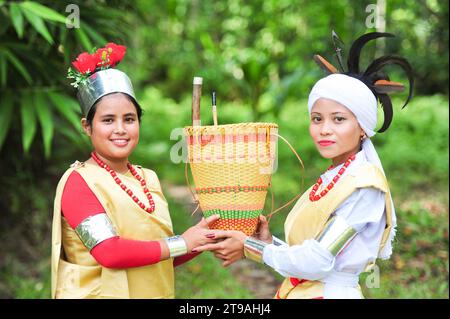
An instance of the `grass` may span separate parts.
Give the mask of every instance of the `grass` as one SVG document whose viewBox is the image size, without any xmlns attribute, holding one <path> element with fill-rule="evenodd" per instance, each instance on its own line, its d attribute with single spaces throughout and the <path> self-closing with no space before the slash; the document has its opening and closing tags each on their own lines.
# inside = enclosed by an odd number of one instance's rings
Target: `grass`
<svg viewBox="0 0 450 319">
<path fill-rule="evenodd" d="M 381 279 L 379 288 L 369 289 L 362 284 L 363 290 L 367 298 L 448 298 L 448 276 L 449 272 L 448 251 L 448 194 L 433 194 L 432 199 L 421 194 L 405 200 L 397 211 L 398 221 L 398 229 L 396 243 L 394 247 L 394 254 L 390 260 L 379 262 Z M 368 274 L 364 274 L 361 279 L 360 283 L 364 284 Z"/>
<path fill-rule="evenodd" d="M 12 255 L 6 255 L 0 269 L 0 278 L 2 278 L 0 285 L 0 298 L 33 299 L 46 299 L 50 298 L 51 283 L 50 262 L 50 256 L 47 252 L 44 257 L 34 263 L 30 261 L 21 260 Z"/>
</svg>

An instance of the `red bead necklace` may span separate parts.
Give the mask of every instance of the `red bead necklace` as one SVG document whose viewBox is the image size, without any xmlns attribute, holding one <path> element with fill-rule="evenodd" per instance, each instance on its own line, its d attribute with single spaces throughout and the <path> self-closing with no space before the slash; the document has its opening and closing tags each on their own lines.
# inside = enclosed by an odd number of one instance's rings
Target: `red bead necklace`
<svg viewBox="0 0 450 319">
<path fill-rule="evenodd" d="M 151 194 L 147 187 L 145 179 L 140 176 L 136 171 L 132 165 L 128 161 L 127 166 L 131 173 L 140 183 L 146 196 L 147 196 L 149 203 L 149 207 L 147 207 L 133 194 L 132 190 L 127 188 L 127 187 L 117 175 L 118 174 L 105 163 L 93 152 L 91 154 L 92 158 L 96 161 L 99 166 L 103 168 L 110 173 L 113 178 L 118 185 L 132 198 L 134 202 L 136 202 L 139 207 L 149 213 L 152 213 L 155 209 L 155 204 Z"/>
<path fill-rule="evenodd" d="M 336 184 L 351 162 L 355 160 L 355 155 L 351 155 L 344 164 L 343 166 L 329 184 L 321 191 L 319 195 L 316 195 L 317 190 L 318 192 L 319 187 L 322 183 L 323 182 L 321 177 L 319 177 L 319 178 L 313 187 L 309 195 L 310 202 L 311 201 L 317 201 L 328 193 L 334 186 Z M 329 170 L 333 168 L 333 164 L 327 169 Z"/>
</svg>

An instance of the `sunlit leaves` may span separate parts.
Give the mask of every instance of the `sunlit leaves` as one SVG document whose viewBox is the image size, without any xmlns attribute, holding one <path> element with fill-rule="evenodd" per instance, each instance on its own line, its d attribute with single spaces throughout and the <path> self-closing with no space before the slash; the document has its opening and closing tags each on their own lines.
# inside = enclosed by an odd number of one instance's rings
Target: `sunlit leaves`
<svg viewBox="0 0 450 319">
<path fill-rule="evenodd" d="M 15 29 L 20 39 L 23 37 L 24 29 L 24 21 L 22 13 L 19 6 L 15 2 L 11 3 L 10 9 L 11 19 Z"/>
</svg>

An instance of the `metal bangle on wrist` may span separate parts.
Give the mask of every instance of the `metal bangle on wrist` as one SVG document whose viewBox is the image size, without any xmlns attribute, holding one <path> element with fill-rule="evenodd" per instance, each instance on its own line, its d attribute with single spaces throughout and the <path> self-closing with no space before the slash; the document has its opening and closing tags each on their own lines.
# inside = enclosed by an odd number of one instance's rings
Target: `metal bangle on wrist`
<svg viewBox="0 0 450 319">
<path fill-rule="evenodd" d="M 245 257 L 254 261 L 261 263 L 263 263 L 263 251 L 265 247 L 269 243 L 264 242 L 253 237 L 250 236 L 245 239 L 244 246 L 244 253 Z"/>
<path fill-rule="evenodd" d="M 182 236 L 178 235 L 176 236 L 168 237 L 164 238 L 169 250 L 170 258 L 172 258 L 184 255 L 187 253 L 187 246 L 185 241 Z"/>
</svg>

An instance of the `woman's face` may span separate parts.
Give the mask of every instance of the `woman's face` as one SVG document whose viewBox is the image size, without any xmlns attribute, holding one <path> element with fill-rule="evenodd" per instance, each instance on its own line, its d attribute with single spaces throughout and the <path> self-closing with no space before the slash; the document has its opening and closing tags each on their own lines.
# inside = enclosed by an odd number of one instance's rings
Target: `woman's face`
<svg viewBox="0 0 450 319">
<path fill-rule="evenodd" d="M 109 160 L 114 161 L 123 160 L 127 159 L 137 145 L 139 140 L 139 122 L 136 108 L 132 102 L 123 94 L 110 94 L 105 96 L 98 102 L 95 114 L 92 121 L 92 126 L 88 125 L 84 118 L 82 122 L 85 131 L 91 139 L 92 144 L 97 154 Z"/>
<path fill-rule="evenodd" d="M 344 106 L 332 100 L 321 98 L 314 103 L 311 111 L 310 134 L 318 150 L 322 157 L 332 159 L 335 166 L 344 162 L 350 156 L 357 153 L 359 150 L 361 138 L 365 133 L 360 126 L 356 118 L 352 112 Z"/>
</svg>

